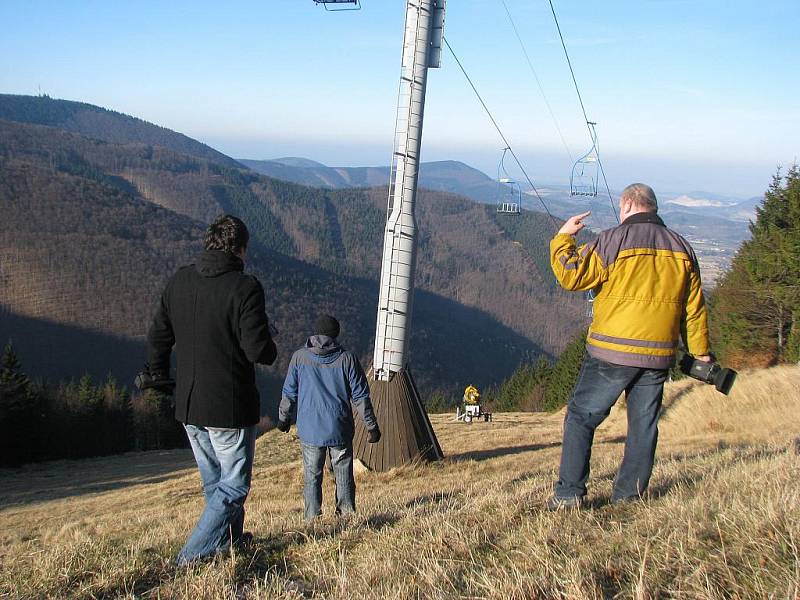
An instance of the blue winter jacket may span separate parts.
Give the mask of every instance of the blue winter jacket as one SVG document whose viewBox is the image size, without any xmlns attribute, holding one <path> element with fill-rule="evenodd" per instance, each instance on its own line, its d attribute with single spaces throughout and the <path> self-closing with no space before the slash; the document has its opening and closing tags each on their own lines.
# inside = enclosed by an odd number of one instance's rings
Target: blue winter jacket
<svg viewBox="0 0 800 600">
<path fill-rule="evenodd" d="M 291 359 L 283 388 L 279 412 L 280 420 L 289 422 L 296 403 L 297 408 L 297 436 L 306 444 L 317 446 L 341 446 L 351 444 L 354 436 L 353 406 L 358 410 L 369 430 L 378 426 L 374 415 L 366 376 L 356 356 L 351 352 L 344 350 L 335 339 L 322 335 L 316 335 L 309 338 L 304 347 L 294 353 Z"/>
</svg>

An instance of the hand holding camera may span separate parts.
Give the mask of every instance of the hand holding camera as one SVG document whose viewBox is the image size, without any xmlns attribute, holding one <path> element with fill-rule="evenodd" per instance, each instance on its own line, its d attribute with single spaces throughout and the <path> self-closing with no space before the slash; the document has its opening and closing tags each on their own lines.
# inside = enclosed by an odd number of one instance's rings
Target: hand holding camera
<svg viewBox="0 0 800 600">
<path fill-rule="evenodd" d="M 143 370 L 136 375 L 134 382 L 136 388 L 142 391 L 152 389 L 166 395 L 173 395 L 176 384 L 174 379 L 170 378 L 168 374 L 161 371 L 151 371 L 149 365 L 146 363 Z"/>
<path fill-rule="evenodd" d="M 689 354 L 685 354 L 682 358 L 679 364 L 680 369 L 683 373 L 708 384 L 714 385 L 717 390 L 723 394 L 728 395 L 733 385 L 738 374 L 735 370 L 728 368 L 722 368 L 712 355 L 702 356 L 697 358 Z"/>
</svg>

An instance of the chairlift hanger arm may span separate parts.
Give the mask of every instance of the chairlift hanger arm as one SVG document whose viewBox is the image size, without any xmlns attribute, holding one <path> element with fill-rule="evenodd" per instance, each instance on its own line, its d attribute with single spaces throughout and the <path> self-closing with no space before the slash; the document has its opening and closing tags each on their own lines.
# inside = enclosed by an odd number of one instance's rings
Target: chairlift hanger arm
<svg viewBox="0 0 800 600">
<path fill-rule="evenodd" d="M 507 153 L 511 151 L 510 147 L 506 146 L 503 150 L 498 166 L 497 182 L 501 185 L 499 191 L 500 195 L 496 209 L 497 213 L 505 214 L 520 215 L 522 201 L 521 194 L 521 186 L 514 178 L 510 177 L 504 162 Z M 510 197 L 507 195 L 510 191 Z M 508 190 L 507 192 L 502 190 Z"/>
<path fill-rule="evenodd" d="M 313 0 L 317 5 L 322 4 L 327 11 L 337 11 L 360 10 L 361 8 L 360 0 Z M 338 6 L 339 5 L 344 5 L 344 6 L 333 8 L 328 5 Z M 353 5 L 351 6 L 345 6 L 347 5 Z"/>
<path fill-rule="evenodd" d="M 586 122 L 591 138 L 592 144 L 591 148 L 576 161 L 573 165 L 570 177 L 570 196 L 577 196 L 596 197 L 598 192 L 599 172 L 599 159 L 598 142 L 595 127 L 596 123 L 588 120 Z"/>
</svg>

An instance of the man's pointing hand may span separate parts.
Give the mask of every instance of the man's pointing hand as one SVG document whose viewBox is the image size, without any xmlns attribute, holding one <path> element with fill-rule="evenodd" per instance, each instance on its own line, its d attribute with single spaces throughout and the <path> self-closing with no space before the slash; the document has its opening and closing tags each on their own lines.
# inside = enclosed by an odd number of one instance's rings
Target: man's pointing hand
<svg viewBox="0 0 800 600">
<path fill-rule="evenodd" d="M 577 215 L 568 218 L 560 229 L 558 233 L 563 234 L 573 235 L 585 227 L 585 225 L 582 221 L 590 215 L 592 211 L 587 211 L 587 212 Z"/>
</svg>

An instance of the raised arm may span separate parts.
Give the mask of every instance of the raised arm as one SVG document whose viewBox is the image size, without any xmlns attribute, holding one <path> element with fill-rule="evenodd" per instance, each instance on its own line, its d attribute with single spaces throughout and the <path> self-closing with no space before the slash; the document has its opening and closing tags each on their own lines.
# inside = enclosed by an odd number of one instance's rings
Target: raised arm
<svg viewBox="0 0 800 600">
<path fill-rule="evenodd" d="M 560 285 L 565 289 L 571 291 L 583 291 L 595 288 L 606 280 L 607 272 L 596 250 L 597 246 L 597 239 L 588 244 L 577 247 L 575 239 L 570 234 L 559 233 L 550 241 L 550 248 L 551 268 Z"/>
</svg>

